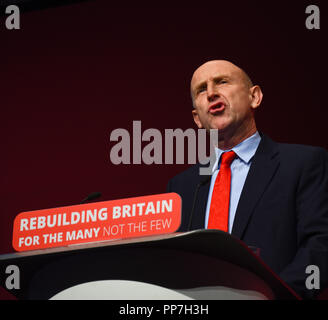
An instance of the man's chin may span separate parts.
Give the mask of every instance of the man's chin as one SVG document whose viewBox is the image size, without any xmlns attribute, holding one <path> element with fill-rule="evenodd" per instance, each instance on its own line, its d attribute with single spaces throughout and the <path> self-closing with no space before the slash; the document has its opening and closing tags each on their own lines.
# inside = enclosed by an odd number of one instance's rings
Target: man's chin
<svg viewBox="0 0 328 320">
<path fill-rule="evenodd" d="M 209 127 L 210 129 L 214 129 L 218 130 L 219 133 L 224 133 L 228 131 L 229 131 L 230 123 L 226 122 L 222 122 L 223 121 L 219 122 L 215 122 L 211 123 Z"/>
</svg>

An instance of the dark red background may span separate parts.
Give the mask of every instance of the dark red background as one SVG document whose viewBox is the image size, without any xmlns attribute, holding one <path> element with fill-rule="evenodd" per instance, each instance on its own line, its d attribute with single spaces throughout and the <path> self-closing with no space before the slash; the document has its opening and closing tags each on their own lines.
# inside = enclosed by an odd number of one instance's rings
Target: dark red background
<svg viewBox="0 0 328 320">
<path fill-rule="evenodd" d="M 191 103 L 189 95 L 189 81 L 194 69 L 209 59 L 228 59 L 245 69 L 251 77 L 264 90 L 264 99 L 257 116 L 258 128 L 277 141 L 317 145 L 327 148 L 327 50 L 325 44 L 327 37 L 327 14 L 321 1 L 298 1 L 293 4 L 281 1 L 228 1 L 178 3 L 157 2 L 114 5 L 109 1 L 94 1 L 22 13 L 20 31 L 6 31 L 3 16 L 0 22 L 0 46 L 1 150 L 1 176 L 0 254 L 13 251 L 11 244 L 13 220 L 19 212 L 78 203 L 88 194 L 94 191 L 103 192 L 102 200 L 106 200 L 165 192 L 168 179 L 184 169 L 187 165 L 113 165 L 110 161 L 110 132 L 117 128 L 125 128 L 131 131 L 133 120 L 141 120 L 143 129 L 156 128 L 164 132 L 165 128 L 195 128 L 191 115 Z M 310 30 L 305 29 L 305 7 L 310 4 L 318 4 L 321 10 L 321 30 Z"/>
</svg>

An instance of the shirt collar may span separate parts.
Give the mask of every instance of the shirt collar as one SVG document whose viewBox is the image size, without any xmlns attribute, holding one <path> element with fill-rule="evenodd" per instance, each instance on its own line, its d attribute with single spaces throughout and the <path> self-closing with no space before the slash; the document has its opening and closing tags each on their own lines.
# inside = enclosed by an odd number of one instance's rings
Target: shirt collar
<svg viewBox="0 0 328 320">
<path fill-rule="evenodd" d="M 261 137 L 258 131 L 256 131 L 256 133 L 244 140 L 240 143 L 231 149 L 227 150 L 222 150 L 218 148 L 215 148 L 216 156 L 216 160 L 217 162 L 220 158 L 222 153 L 224 152 L 231 151 L 231 150 L 235 152 L 239 159 L 240 158 L 244 163 L 248 164 L 254 155 L 257 149 L 261 139 Z M 213 167 L 213 168 L 217 168 L 217 165 Z"/>
</svg>

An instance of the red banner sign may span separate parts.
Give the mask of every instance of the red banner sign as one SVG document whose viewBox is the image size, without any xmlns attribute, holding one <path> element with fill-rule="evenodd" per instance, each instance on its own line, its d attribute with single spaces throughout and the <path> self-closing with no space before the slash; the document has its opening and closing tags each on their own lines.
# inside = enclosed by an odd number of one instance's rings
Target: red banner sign
<svg viewBox="0 0 328 320">
<path fill-rule="evenodd" d="M 100 202 L 26 212 L 21 213 L 15 218 L 13 232 L 13 248 L 18 251 L 23 251 L 55 247 L 91 242 L 103 241 L 117 239 L 122 239 L 145 236 L 170 233 L 174 232 L 179 228 L 181 220 L 181 199 L 179 195 L 175 193 L 167 193 L 155 195 Z"/>
</svg>

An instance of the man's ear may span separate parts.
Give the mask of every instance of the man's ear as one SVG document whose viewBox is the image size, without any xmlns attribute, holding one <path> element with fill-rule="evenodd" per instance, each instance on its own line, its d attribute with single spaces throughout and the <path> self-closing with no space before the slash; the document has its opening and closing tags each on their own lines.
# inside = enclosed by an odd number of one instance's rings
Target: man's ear
<svg viewBox="0 0 328 320">
<path fill-rule="evenodd" d="M 251 108 L 254 109 L 258 108 L 260 105 L 263 98 L 263 94 L 261 89 L 260 86 L 256 85 L 251 88 L 250 87 L 251 93 Z"/>
<path fill-rule="evenodd" d="M 202 124 L 201 124 L 197 110 L 194 108 L 192 111 L 192 113 L 193 119 L 198 128 L 201 129 L 203 128 Z"/>
</svg>

